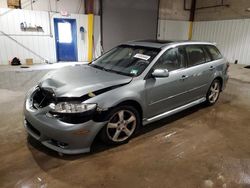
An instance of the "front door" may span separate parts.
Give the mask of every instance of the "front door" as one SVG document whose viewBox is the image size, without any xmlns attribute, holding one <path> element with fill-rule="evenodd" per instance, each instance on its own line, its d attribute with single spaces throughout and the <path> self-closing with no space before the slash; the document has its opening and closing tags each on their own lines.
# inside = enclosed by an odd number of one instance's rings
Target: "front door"
<svg viewBox="0 0 250 188">
<path fill-rule="evenodd" d="M 185 79 L 186 71 L 186 55 L 184 49 L 180 48 L 172 48 L 174 49 L 167 50 L 159 59 L 153 67 L 153 69 L 167 69 L 169 72 L 169 76 L 164 78 L 148 78 L 146 81 L 146 95 L 148 107 L 147 106 L 146 116 L 150 118 L 183 105 L 187 103 L 186 99 L 186 95 L 189 88 L 186 84 L 186 77 Z"/>
<path fill-rule="evenodd" d="M 76 24 L 76 20 L 74 19 L 67 19 L 55 18 L 54 21 L 55 35 L 56 45 L 56 49 L 57 61 L 77 61 L 77 37 Z"/>
</svg>

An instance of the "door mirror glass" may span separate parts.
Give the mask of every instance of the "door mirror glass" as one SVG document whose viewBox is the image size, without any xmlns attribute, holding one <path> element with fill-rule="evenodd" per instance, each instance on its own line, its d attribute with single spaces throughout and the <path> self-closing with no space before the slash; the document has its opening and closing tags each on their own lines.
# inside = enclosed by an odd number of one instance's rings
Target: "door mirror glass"
<svg viewBox="0 0 250 188">
<path fill-rule="evenodd" d="M 152 74 L 153 77 L 168 77 L 169 75 L 169 71 L 166 69 L 155 69 Z"/>
</svg>

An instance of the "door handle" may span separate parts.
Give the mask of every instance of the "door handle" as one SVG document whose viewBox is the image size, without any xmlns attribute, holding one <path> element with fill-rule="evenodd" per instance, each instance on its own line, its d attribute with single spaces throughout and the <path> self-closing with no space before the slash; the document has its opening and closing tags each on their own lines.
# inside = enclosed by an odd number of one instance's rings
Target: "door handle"
<svg viewBox="0 0 250 188">
<path fill-rule="evenodd" d="M 214 66 L 210 66 L 209 70 L 214 70 L 216 68 Z"/>
<path fill-rule="evenodd" d="M 186 75 L 182 75 L 181 80 L 184 80 L 188 78 L 189 76 Z"/>
</svg>

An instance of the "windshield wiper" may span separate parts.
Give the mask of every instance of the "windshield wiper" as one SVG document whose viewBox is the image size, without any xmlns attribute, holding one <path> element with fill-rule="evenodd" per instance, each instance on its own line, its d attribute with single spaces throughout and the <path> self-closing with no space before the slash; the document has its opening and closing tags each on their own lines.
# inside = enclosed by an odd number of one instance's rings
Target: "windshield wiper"
<svg viewBox="0 0 250 188">
<path fill-rule="evenodd" d="M 111 69 L 107 69 L 101 66 L 99 66 L 94 64 L 90 64 L 88 65 L 98 69 L 103 70 L 107 72 L 111 72 L 122 75 L 129 76 L 134 76 L 131 74 L 122 72 Z"/>
<path fill-rule="evenodd" d="M 111 69 L 106 69 L 107 70 L 105 71 L 112 72 L 123 75 L 128 76 L 132 76 L 132 74 L 122 72 Z"/>
<path fill-rule="evenodd" d="M 88 65 L 101 70 L 106 70 L 104 67 L 93 64 L 88 64 Z"/>
</svg>

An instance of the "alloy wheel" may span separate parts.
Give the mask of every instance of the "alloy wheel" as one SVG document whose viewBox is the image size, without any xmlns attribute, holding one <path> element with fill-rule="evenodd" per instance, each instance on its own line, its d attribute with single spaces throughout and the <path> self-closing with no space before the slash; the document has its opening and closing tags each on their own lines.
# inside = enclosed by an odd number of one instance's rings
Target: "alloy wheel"
<svg viewBox="0 0 250 188">
<path fill-rule="evenodd" d="M 209 102 L 212 104 L 216 102 L 219 96 L 220 90 L 220 83 L 216 81 L 211 85 L 210 89 L 210 93 L 208 97 Z"/>
<path fill-rule="evenodd" d="M 128 110 L 120 110 L 111 117 L 107 126 L 106 132 L 109 138 L 110 139 L 114 142 L 122 142 L 128 139 L 134 132 L 136 128 L 136 117 L 134 113 Z"/>
</svg>

